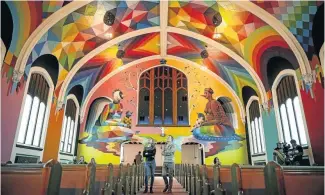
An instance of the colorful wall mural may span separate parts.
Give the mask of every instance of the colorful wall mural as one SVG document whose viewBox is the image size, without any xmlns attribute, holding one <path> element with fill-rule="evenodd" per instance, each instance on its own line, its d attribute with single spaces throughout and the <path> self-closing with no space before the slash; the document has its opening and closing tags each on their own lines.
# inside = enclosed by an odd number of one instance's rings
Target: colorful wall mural
<svg viewBox="0 0 325 195">
<path fill-rule="evenodd" d="M 78 140 L 78 155 L 84 155 L 87 161 L 94 156 L 98 163 L 119 163 L 121 143 L 128 140 L 146 143 L 147 138 L 151 137 L 158 141 L 165 141 L 166 137 L 161 136 L 162 131 L 166 135 L 173 135 L 177 144 L 176 162 L 181 162 L 181 144 L 187 142 L 198 142 L 204 145 L 205 150 L 206 164 L 212 164 L 213 158 L 218 156 L 223 164 L 239 163 L 247 165 L 247 137 L 245 133 L 245 125 L 242 121 L 241 108 L 235 95 L 242 101 L 242 88 L 249 85 L 260 97 L 260 92 L 253 78 L 243 66 L 219 49 L 192 37 L 176 33 L 167 33 L 167 55 L 185 59 L 188 63 L 165 57 L 168 65 L 182 72 L 187 76 L 188 103 L 189 123 L 180 127 L 151 127 L 138 125 L 139 89 L 138 80 L 142 72 L 161 63 L 159 58 L 129 67 L 129 63 L 141 58 L 159 55 L 161 50 L 160 31 L 131 37 L 106 49 L 81 66 L 70 82 L 64 98 L 73 87 L 81 85 L 84 91 L 80 107 L 86 106 Z M 1 158 L 5 160 L 10 159 L 23 100 L 27 76 L 34 61 L 43 54 L 50 54 L 56 57 L 60 65 L 57 85 L 55 86 L 53 102 L 50 106 L 51 110 L 44 149 L 43 161 L 58 157 L 58 151 L 64 108 L 59 110 L 56 100 L 63 83 L 69 72 L 81 59 L 100 46 L 114 38 L 143 29 L 160 26 L 160 8 L 159 1 L 94 1 L 69 13 L 41 36 L 29 56 L 24 75 L 19 82 L 12 83 L 13 69 L 24 45 L 30 36 L 45 19 L 69 3 L 69 1 L 6 1 L 12 17 L 13 31 L 9 49 L 2 64 L 1 85 L 1 133 Z M 308 58 L 311 71 L 310 75 L 302 75 L 294 55 L 287 43 L 276 30 L 255 15 L 253 10 L 245 10 L 232 2 L 194 1 L 169 1 L 168 26 L 200 34 L 223 45 L 242 58 L 251 66 L 261 80 L 267 92 L 268 109 L 264 109 L 262 114 L 268 160 L 272 160 L 272 152 L 278 139 L 275 113 L 270 86 L 264 81 L 268 79 L 265 71 L 270 55 L 285 57 L 293 64 L 298 80 L 310 140 L 314 158 L 317 164 L 324 164 L 324 109 L 324 73 L 314 48 L 313 31 L 313 21 L 317 11 L 321 7 L 322 1 L 295 1 L 282 2 L 256 1 L 252 2 L 279 20 L 280 24 L 288 28 L 300 44 Z M 221 96 L 230 98 L 237 124 L 232 127 L 226 121 L 201 127 L 203 120 L 208 118 L 205 112 L 207 103 Z M 84 105 L 86 97 L 98 83 L 115 70 L 119 70 L 95 90 L 87 105 Z M 112 26 L 104 25 L 103 18 L 107 10 L 116 16 Z M 212 99 L 206 100 L 211 96 L 202 97 L 206 88 L 208 92 L 213 90 Z M 215 21 L 214 17 L 217 12 L 221 15 L 221 21 Z M 188 62 L 195 62 L 199 66 L 194 66 Z M 211 75 L 207 71 L 211 71 L 216 75 Z M 216 29 L 215 22 L 220 22 Z"/>
<path fill-rule="evenodd" d="M 239 106 L 233 94 L 212 75 L 199 68 L 190 67 L 182 62 L 170 59 L 166 59 L 168 65 L 181 71 L 187 76 L 188 82 L 189 122 L 189 126 L 171 127 L 163 127 L 165 135 L 173 135 L 177 144 L 176 162 L 181 162 L 181 157 L 180 153 L 182 143 L 191 142 L 202 143 L 205 147 L 206 163 L 211 164 L 215 156 L 218 156 L 223 164 L 230 164 L 234 162 L 241 164 L 247 164 L 247 153 L 244 124 L 242 123 L 239 110 Z M 81 129 L 85 129 L 80 135 L 78 150 L 78 154 L 84 156 L 88 160 L 94 156 L 99 163 L 115 162 L 120 163 L 120 143 L 128 140 L 132 141 L 145 142 L 148 137 L 152 137 L 158 142 L 165 141 L 166 137 L 161 136 L 162 131 L 161 127 L 148 127 L 138 125 L 138 80 L 141 72 L 147 69 L 160 64 L 160 60 L 152 60 L 147 62 L 132 66 L 117 74 L 108 79 L 95 93 L 91 98 L 91 102 L 95 102 L 87 105 L 89 112 L 84 116 L 88 116 L 87 120 L 81 125 Z M 217 109 L 215 103 L 211 109 L 207 104 L 210 105 L 209 101 L 215 102 L 217 96 L 224 96 L 230 98 L 236 114 L 236 119 L 239 125 L 234 129 L 227 119 L 223 121 L 213 121 L 213 114 L 219 114 L 214 112 Z M 197 124 L 198 113 L 204 113 L 205 117 L 209 119 L 210 123 L 205 126 L 194 128 L 193 126 Z M 203 97 L 205 88 L 209 88 L 214 91 L 213 96 Z M 99 113 L 95 113 L 94 110 L 104 110 Z M 213 109 L 213 113 L 206 115 L 205 111 L 210 113 Z"/>
</svg>

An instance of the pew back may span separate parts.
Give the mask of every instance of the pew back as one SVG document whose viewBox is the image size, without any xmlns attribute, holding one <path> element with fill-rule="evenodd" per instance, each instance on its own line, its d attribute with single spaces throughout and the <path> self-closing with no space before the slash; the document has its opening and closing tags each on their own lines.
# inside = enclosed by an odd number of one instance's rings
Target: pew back
<svg viewBox="0 0 325 195">
<path fill-rule="evenodd" d="M 283 175 L 285 191 L 286 195 L 297 195 L 295 194 L 304 195 L 318 195 L 324 194 L 324 167 L 283 167 Z"/>
</svg>

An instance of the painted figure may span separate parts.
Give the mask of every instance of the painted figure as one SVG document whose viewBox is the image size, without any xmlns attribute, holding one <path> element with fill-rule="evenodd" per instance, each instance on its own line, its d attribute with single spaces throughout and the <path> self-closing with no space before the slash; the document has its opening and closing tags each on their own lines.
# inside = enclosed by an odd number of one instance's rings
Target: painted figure
<svg viewBox="0 0 325 195">
<path fill-rule="evenodd" d="M 202 125 L 205 121 L 205 115 L 202 113 L 198 113 L 198 117 L 196 123 L 193 127 L 196 128 L 203 126 Z"/>
<path fill-rule="evenodd" d="M 113 93 L 113 100 L 106 98 L 100 98 L 95 100 L 90 107 L 86 125 L 86 131 L 88 134 L 88 136 L 80 140 L 80 143 L 101 142 L 106 142 L 104 143 L 113 142 L 119 142 L 130 140 L 134 134 L 132 130 L 127 129 L 131 127 L 131 120 L 127 121 L 127 124 L 122 121 L 123 107 L 121 101 L 124 97 L 123 93 L 119 90 L 115 90 Z M 130 113 L 127 113 L 127 116 L 131 117 Z"/>
<path fill-rule="evenodd" d="M 123 118 L 122 123 L 126 124 L 128 128 L 131 128 L 132 121 L 131 117 L 133 113 L 131 111 L 127 111 L 126 114 L 127 115 Z"/>
<path fill-rule="evenodd" d="M 222 106 L 218 101 L 213 98 L 212 94 L 215 92 L 210 88 L 206 88 L 203 95 L 208 101 L 204 111 L 206 115 L 206 120 L 200 125 L 196 125 L 199 127 L 195 127 L 192 132 L 194 137 L 199 140 L 208 141 L 221 141 L 244 140 L 240 136 L 236 135 L 233 127 Z M 201 115 L 201 120 L 204 118 Z"/>
</svg>

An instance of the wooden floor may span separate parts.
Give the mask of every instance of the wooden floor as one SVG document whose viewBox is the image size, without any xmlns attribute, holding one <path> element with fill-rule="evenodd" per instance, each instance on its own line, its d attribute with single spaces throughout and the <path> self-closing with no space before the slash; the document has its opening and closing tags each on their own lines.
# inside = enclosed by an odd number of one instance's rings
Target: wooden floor
<svg viewBox="0 0 325 195">
<path fill-rule="evenodd" d="M 174 177 L 172 193 L 167 194 L 162 192 L 165 186 L 164 182 L 162 177 L 155 177 L 154 185 L 153 190 L 154 194 L 159 195 L 178 195 L 184 195 L 188 194 L 185 190 Z M 144 188 L 142 188 L 139 193 L 136 194 L 141 195 L 142 195 L 144 190 Z M 149 192 L 148 194 L 150 194 Z M 149 180 L 150 182 L 150 179 Z"/>
</svg>

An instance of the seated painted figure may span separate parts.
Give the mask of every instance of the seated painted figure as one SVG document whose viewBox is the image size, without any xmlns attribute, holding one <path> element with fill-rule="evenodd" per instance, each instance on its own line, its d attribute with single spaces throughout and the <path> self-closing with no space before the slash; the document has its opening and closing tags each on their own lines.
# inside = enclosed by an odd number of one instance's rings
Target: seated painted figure
<svg viewBox="0 0 325 195">
<path fill-rule="evenodd" d="M 197 122 L 192 131 L 194 137 L 199 140 L 210 141 L 227 141 L 236 140 L 238 141 L 244 139 L 239 136 L 235 134 L 235 131 L 230 121 L 222 107 L 220 103 L 212 98 L 213 91 L 211 88 L 207 88 L 202 96 L 209 100 L 206 105 L 205 112 L 206 116 L 199 112 L 199 117 L 198 121 L 204 121 L 202 122 Z"/>
<path fill-rule="evenodd" d="M 86 127 L 86 131 L 88 134 L 88 136 L 80 140 L 80 143 L 95 142 L 113 142 L 130 140 L 134 134 L 132 130 L 130 130 L 130 124 L 126 124 L 122 122 L 123 107 L 120 102 L 123 98 L 123 93 L 116 89 L 113 93 L 113 101 L 106 98 L 97 99 L 91 106 L 89 112 Z"/>
</svg>

